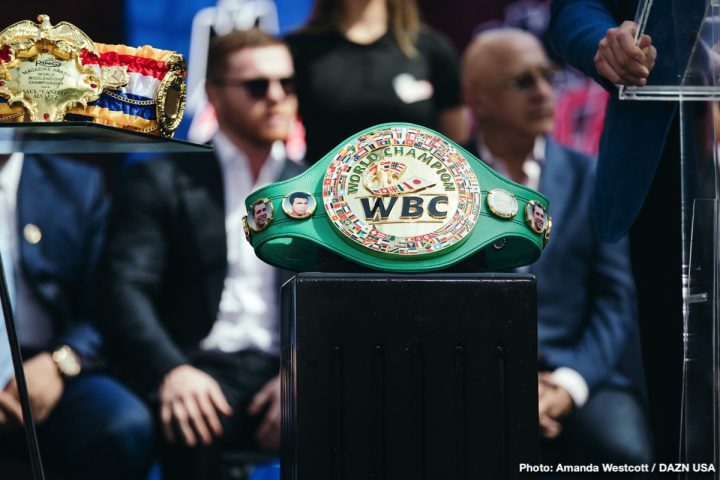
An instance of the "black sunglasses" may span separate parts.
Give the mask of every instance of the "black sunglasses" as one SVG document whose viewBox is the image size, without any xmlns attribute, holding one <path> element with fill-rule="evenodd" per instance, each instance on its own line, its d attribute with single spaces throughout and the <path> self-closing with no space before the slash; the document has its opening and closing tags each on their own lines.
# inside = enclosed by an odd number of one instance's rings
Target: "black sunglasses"
<svg viewBox="0 0 720 480">
<path fill-rule="evenodd" d="M 548 67 L 528 71 L 510 80 L 507 84 L 508 87 L 514 90 L 523 91 L 528 91 L 535 87 L 541 79 L 550 85 L 552 85 L 555 79 L 557 72 L 556 68 Z"/>
<path fill-rule="evenodd" d="M 244 80 L 238 79 L 218 79 L 213 81 L 214 84 L 222 86 L 241 87 L 245 88 L 254 99 L 261 99 L 266 97 L 270 86 L 270 82 L 275 81 L 279 82 L 286 96 L 287 95 L 291 95 L 295 93 L 295 85 L 293 76 L 279 79 L 260 78 Z"/>
</svg>

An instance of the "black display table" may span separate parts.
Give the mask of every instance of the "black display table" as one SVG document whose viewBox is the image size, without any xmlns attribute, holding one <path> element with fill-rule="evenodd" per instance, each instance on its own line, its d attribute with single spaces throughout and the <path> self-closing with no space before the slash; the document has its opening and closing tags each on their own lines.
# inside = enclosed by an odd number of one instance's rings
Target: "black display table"
<svg viewBox="0 0 720 480">
<path fill-rule="evenodd" d="M 503 479 L 519 477 L 519 462 L 536 463 L 538 452 L 536 287 L 531 275 L 477 274 L 386 275 L 382 274 L 299 274 L 282 287 L 283 345 L 282 357 L 283 417 L 282 480 L 385 479 Z"/>
</svg>

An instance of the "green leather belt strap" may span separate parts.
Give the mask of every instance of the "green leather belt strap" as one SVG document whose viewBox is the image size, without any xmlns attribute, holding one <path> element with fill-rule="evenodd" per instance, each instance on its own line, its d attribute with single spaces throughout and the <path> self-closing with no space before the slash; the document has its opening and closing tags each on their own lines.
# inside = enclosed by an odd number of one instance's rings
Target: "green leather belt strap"
<svg viewBox="0 0 720 480">
<path fill-rule="evenodd" d="M 257 190 L 245 200 L 249 214 L 244 220 L 246 235 L 259 258 L 277 267 L 297 271 L 315 271 L 332 270 L 332 259 L 338 256 L 369 268 L 392 272 L 423 272 L 444 269 L 462 262 L 479 269 L 504 269 L 529 264 L 537 259 L 549 238 L 552 221 L 548 214 L 548 200 L 538 192 L 504 178 L 458 145 L 438 133 L 424 127 L 403 123 L 390 123 L 375 126 L 347 139 L 301 175 Z"/>
</svg>

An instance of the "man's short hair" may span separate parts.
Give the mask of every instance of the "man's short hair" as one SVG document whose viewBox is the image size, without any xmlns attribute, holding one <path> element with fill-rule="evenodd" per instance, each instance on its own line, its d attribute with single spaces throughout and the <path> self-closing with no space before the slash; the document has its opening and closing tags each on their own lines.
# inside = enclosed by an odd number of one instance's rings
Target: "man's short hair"
<svg viewBox="0 0 720 480">
<path fill-rule="evenodd" d="M 309 195 L 303 192 L 294 192 L 294 193 L 290 195 L 289 200 L 290 205 L 292 205 L 296 199 L 304 199 L 309 200 L 308 196 Z"/>
<path fill-rule="evenodd" d="M 227 58 L 234 52 L 247 48 L 255 48 L 273 46 L 283 46 L 287 45 L 283 41 L 268 34 L 256 27 L 246 30 L 236 30 L 224 35 L 215 37 L 211 40 L 208 52 L 206 78 L 210 81 L 215 81 L 221 79 L 227 71 L 228 67 Z"/>
<path fill-rule="evenodd" d="M 262 199 L 258 199 L 255 203 L 252 204 L 251 210 L 253 218 L 255 217 L 256 211 L 257 206 L 264 205 L 267 203 Z"/>
</svg>

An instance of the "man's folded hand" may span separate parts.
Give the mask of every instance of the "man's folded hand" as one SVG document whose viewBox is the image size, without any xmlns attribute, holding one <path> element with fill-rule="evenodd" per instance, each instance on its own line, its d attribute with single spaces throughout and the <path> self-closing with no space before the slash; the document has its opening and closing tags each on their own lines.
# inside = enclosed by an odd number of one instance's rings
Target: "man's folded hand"
<svg viewBox="0 0 720 480">
<path fill-rule="evenodd" d="M 170 442 L 176 442 L 176 431 L 179 432 L 182 442 L 188 446 L 194 446 L 199 442 L 205 445 L 212 443 L 213 437 L 219 437 L 223 431 L 218 414 L 228 416 L 232 414 L 232 409 L 216 380 L 205 372 L 189 365 L 181 365 L 170 371 L 165 377 L 160 387 L 159 394 L 161 403 L 160 412 L 163 429 L 166 439 Z"/>
<path fill-rule="evenodd" d="M 641 36 L 636 46 L 635 39 L 638 27 L 636 23 L 631 21 L 625 21 L 619 26 L 608 30 L 606 36 L 599 42 L 597 51 L 594 57 L 594 62 L 598 73 L 616 85 L 637 86 L 643 86 L 647 84 L 647 79 L 655 63 L 657 53 L 650 36 L 646 35 Z"/>
</svg>

